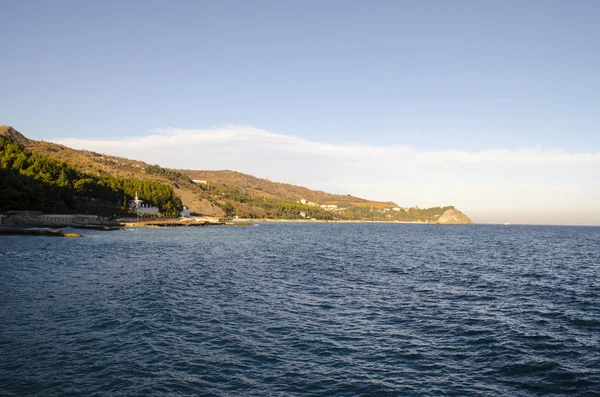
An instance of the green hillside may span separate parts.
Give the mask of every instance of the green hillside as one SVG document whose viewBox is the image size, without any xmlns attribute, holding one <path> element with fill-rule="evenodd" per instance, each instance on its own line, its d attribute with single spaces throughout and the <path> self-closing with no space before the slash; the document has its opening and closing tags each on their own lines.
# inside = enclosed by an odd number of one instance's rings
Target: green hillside
<svg viewBox="0 0 600 397">
<path fill-rule="evenodd" d="M 0 176 L 2 180 L 2 189 L 0 193 L 0 211 L 15 209 L 41 210 L 48 212 L 73 212 L 103 214 L 117 214 L 125 212 L 124 202 L 137 193 L 147 203 L 158 205 L 166 216 L 175 216 L 184 204 L 195 214 L 222 217 L 289 219 L 346 220 L 403 221 L 436 222 L 447 210 L 456 210 L 451 206 L 420 209 L 416 207 L 402 208 L 395 203 L 374 201 L 349 195 L 332 194 L 299 186 L 271 181 L 234 171 L 184 170 L 169 169 L 135 160 L 82 150 L 76 150 L 50 142 L 30 140 L 11 127 L 0 125 L 0 135 L 2 139 Z"/>
<path fill-rule="evenodd" d="M 102 215 L 113 215 L 127 213 L 127 201 L 137 193 L 147 202 L 159 206 L 164 216 L 177 216 L 182 207 L 181 201 L 170 185 L 155 181 L 99 175 L 80 171 L 65 162 L 61 162 L 42 155 L 32 153 L 20 143 L 7 136 L 0 136 L 0 211 L 17 210 L 34 210 L 55 213 L 88 213 Z"/>
</svg>

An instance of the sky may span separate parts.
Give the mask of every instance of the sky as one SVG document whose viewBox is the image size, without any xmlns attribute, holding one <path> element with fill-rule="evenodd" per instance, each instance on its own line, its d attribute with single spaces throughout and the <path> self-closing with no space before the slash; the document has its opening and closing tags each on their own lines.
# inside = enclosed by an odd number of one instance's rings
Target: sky
<svg viewBox="0 0 600 397">
<path fill-rule="evenodd" d="M 410 206 L 454 205 L 480 223 L 600 224 L 600 2 L 596 1 L 321 1 L 102 1 L 0 1 L 3 29 L 0 45 L 4 57 L 0 65 L 0 124 L 11 125 L 29 138 L 46 140 L 177 168 L 204 169 L 231 169 L 278 181 Z"/>
</svg>

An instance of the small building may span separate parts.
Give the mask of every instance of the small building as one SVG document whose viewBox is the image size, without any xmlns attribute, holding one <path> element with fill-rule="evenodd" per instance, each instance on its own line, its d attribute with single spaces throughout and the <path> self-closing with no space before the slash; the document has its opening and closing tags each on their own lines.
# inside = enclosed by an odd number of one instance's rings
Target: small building
<svg viewBox="0 0 600 397">
<path fill-rule="evenodd" d="M 143 205 L 143 204 L 136 208 L 136 213 L 140 215 L 158 215 L 159 213 L 159 208 L 155 206 L 147 205 Z"/>
<path fill-rule="evenodd" d="M 97 222 L 98 218 L 96 215 L 83 215 L 75 214 L 77 215 L 67 214 L 42 214 L 39 218 L 44 224 L 55 225 L 82 225 L 93 224 Z"/>
<path fill-rule="evenodd" d="M 136 191 L 136 195 L 134 199 L 128 200 L 128 204 L 130 208 L 137 208 L 141 207 L 144 200 L 140 200 L 138 197 L 137 193 Z"/>
<path fill-rule="evenodd" d="M 183 210 L 178 214 L 182 217 L 189 218 L 191 216 L 191 212 L 187 207 L 183 207 Z"/>
<path fill-rule="evenodd" d="M 337 205 L 324 205 L 326 204 L 320 206 L 320 207 L 326 210 L 332 210 L 337 208 Z"/>
<path fill-rule="evenodd" d="M 191 181 L 197 184 L 202 184 L 206 185 L 208 182 L 206 180 L 202 180 L 194 179 Z"/>
<path fill-rule="evenodd" d="M 130 209 L 134 209 L 138 215 L 159 215 L 159 208 L 155 206 L 148 205 L 144 205 L 142 200 L 138 199 L 137 191 L 134 200 L 129 200 L 129 205 Z"/>
<path fill-rule="evenodd" d="M 4 224 L 15 225 L 45 226 L 49 227 L 64 226 L 78 226 L 92 224 L 96 224 L 99 218 L 95 215 L 69 214 L 44 214 L 39 211 L 8 211 L 6 217 L 0 215 L 0 223 Z"/>
</svg>

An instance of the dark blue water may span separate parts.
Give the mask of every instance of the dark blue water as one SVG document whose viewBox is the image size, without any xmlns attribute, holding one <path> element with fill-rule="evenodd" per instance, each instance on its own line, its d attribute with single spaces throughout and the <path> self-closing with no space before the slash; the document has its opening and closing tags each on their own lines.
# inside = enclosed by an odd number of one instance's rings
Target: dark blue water
<svg viewBox="0 0 600 397">
<path fill-rule="evenodd" d="M 376 224 L 263 224 L 253 227 L 146 229 L 117 232 L 85 232 L 86 238 L 0 237 L 0 395 L 73 395 L 479 395 L 487 396 L 570 395 L 600 395 L 600 228 L 501 226 L 451 226 Z"/>
</svg>

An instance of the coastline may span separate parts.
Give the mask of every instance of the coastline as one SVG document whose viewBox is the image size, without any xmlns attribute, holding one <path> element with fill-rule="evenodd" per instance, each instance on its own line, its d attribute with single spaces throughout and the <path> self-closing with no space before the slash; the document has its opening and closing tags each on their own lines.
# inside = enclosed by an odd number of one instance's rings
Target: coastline
<svg viewBox="0 0 600 397">
<path fill-rule="evenodd" d="M 266 218 L 248 219 L 244 218 L 229 220 L 209 220 L 205 219 L 199 220 L 189 220 L 188 217 L 183 219 L 174 219 L 156 220 L 148 221 L 142 220 L 134 222 L 123 222 L 123 227 L 180 227 L 217 226 L 247 226 L 252 224 L 269 223 L 302 223 L 306 224 L 329 223 L 337 223 L 360 224 L 364 223 L 389 224 L 407 224 L 430 225 L 435 225 L 439 223 L 416 221 L 388 221 L 366 220 L 318 220 L 296 219 L 274 219 Z"/>
<path fill-rule="evenodd" d="M 250 226 L 254 224 L 285 223 L 319 224 L 326 223 L 355 224 L 405 224 L 430 225 L 445 224 L 439 222 L 384 220 L 343 220 L 293 219 L 283 219 L 261 218 L 254 219 L 244 218 L 222 218 L 201 216 L 185 218 L 162 218 L 120 219 L 108 222 L 93 216 L 94 220 L 90 219 L 85 223 L 73 222 L 69 220 L 57 223 L 54 219 L 48 220 L 38 215 L 25 217 L 17 216 L 6 218 L 0 228 L 0 235 L 16 234 L 29 235 L 58 235 L 53 232 L 62 232 L 62 229 L 69 228 L 89 230 L 112 231 L 141 227 L 148 228 L 171 227 L 196 227 L 219 226 Z M 34 229 L 39 234 L 32 233 Z M 39 232 L 45 230 L 46 234 Z"/>
<path fill-rule="evenodd" d="M 431 224 L 437 224 L 435 223 L 424 222 L 418 221 L 388 221 L 366 220 L 317 220 L 295 219 L 271 219 L 266 218 L 262 219 L 256 219 L 242 220 L 255 223 L 379 223 L 402 224 L 420 224 L 424 225 Z"/>
<path fill-rule="evenodd" d="M 8 227 L 2 226 L 0 228 L 0 236 L 13 236 L 17 235 L 24 236 L 35 236 L 58 237 L 76 238 L 83 237 L 77 233 L 65 232 L 59 229 L 37 228 Z"/>
</svg>

